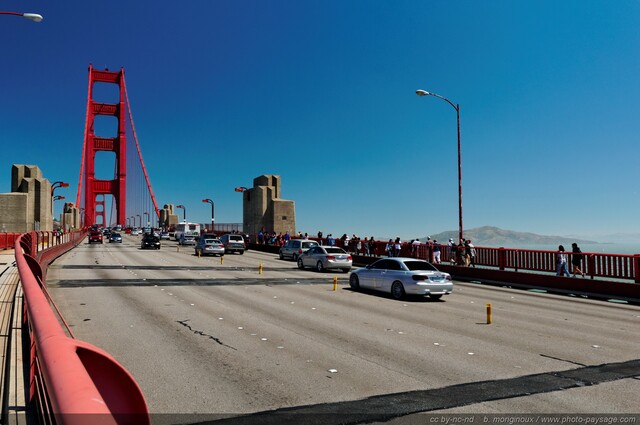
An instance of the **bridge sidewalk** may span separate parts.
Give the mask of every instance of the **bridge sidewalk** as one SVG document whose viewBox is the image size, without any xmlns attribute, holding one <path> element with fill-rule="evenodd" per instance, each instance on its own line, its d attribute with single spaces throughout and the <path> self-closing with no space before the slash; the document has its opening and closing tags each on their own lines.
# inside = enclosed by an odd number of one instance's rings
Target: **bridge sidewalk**
<svg viewBox="0 0 640 425">
<path fill-rule="evenodd" d="M 22 335 L 22 321 L 23 301 L 21 288 L 13 250 L 0 252 L 0 353 L 1 357 L 0 380 L 0 399 L 2 403 L 2 411 L 1 424 L 27 424 L 25 385 L 25 378 L 23 364 Z"/>
</svg>

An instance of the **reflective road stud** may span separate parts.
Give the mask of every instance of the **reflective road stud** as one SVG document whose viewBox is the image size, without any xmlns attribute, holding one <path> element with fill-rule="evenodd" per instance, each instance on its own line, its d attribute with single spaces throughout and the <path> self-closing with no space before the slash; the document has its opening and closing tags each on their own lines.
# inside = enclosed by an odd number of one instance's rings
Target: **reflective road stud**
<svg viewBox="0 0 640 425">
<path fill-rule="evenodd" d="M 333 291 L 336 291 L 337 289 L 338 279 L 339 278 L 335 277 L 333 279 Z"/>
<path fill-rule="evenodd" d="M 491 304 L 486 304 L 486 313 L 487 317 L 486 320 L 486 324 L 492 324 L 492 308 Z"/>
</svg>

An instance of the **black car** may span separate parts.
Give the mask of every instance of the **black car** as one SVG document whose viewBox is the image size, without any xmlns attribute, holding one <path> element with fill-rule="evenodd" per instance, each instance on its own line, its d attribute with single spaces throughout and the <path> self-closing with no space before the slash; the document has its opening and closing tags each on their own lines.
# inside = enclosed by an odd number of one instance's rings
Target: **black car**
<svg viewBox="0 0 640 425">
<path fill-rule="evenodd" d="M 159 237 L 155 235 L 147 233 L 143 237 L 141 243 L 141 249 L 147 249 L 145 248 L 154 249 L 160 249 L 161 245 Z"/>
</svg>

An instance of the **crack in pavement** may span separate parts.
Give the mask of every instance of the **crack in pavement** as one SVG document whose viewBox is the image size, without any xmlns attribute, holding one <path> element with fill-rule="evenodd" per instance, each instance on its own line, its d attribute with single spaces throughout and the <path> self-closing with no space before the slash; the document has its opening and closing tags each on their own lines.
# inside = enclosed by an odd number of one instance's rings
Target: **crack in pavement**
<svg viewBox="0 0 640 425">
<path fill-rule="evenodd" d="M 188 324 L 186 323 L 191 319 L 188 319 L 180 321 L 180 319 L 176 322 L 184 326 L 193 332 L 194 334 L 207 337 L 220 345 L 230 348 L 236 351 L 237 351 L 237 349 L 231 346 L 224 343 L 217 337 L 204 333 L 203 331 L 195 330 Z"/>
</svg>

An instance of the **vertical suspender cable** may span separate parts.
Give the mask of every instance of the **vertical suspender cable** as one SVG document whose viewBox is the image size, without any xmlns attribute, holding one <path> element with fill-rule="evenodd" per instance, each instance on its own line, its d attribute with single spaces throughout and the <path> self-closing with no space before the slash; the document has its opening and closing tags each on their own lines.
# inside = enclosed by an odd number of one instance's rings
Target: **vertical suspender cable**
<svg viewBox="0 0 640 425">
<path fill-rule="evenodd" d="M 128 96 L 128 92 L 126 87 L 126 83 L 124 79 L 124 73 L 123 76 L 123 84 L 124 82 L 126 100 L 129 114 L 129 118 L 131 123 L 134 139 L 140 162 L 142 169 L 151 198 L 155 211 L 156 215 L 159 215 L 160 211 L 157 204 L 146 170 L 138 141 L 134 123 L 132 115 L 131 108 Z"/>
</svg>

